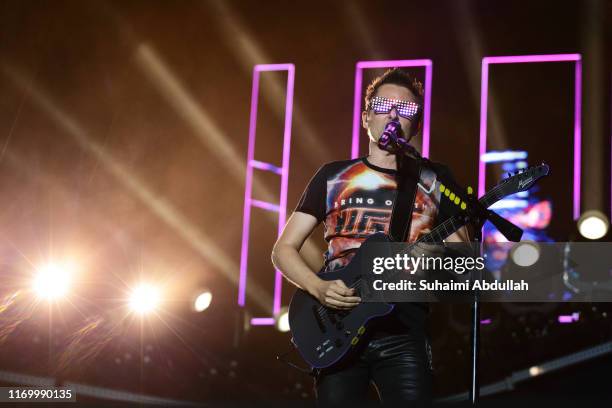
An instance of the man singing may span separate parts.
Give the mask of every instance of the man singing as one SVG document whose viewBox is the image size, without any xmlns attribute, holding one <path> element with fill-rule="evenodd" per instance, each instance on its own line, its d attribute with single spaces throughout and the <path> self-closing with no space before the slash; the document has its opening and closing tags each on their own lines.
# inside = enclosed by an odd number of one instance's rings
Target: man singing
<svg viewBox="0 0 612 408">
<path fill-rule="evenodd" d="M 273 249 L 272 258 L 274 264 L 288 280 L 309 293 L 327 307 L 338 309 L 350 309 L 359 304 L 360 298 L 340 280 L 324 281 L 309 267 L 298 252 L 318 223 L 324 222 L 324 237 L 329 245 L 325 255 L 324 273 L 346 265 L 364 240 L 371 234 L 379 232 L 389 233 L 392 210 L 407 212 L 409 221 L 403 239 L 413 242 L 452 215 L 453 206 L 440 192 L 440 183 L 453 179 L 445 166 L 427 161 L 422 162 L 408 155 L 399 156 L 379 146 L 378 141 L 386 126 L 392 121 L 400 122 L 402 138 L 409 140 L 422 130 L 423 84 L 398 68 L 389 70 L 372 82 L 367 88 L 361 122 L 369 137 L 369 155 L 361 158 L 327 163 L 320 168 L 311 180 Z M 430 403 L 432 369 L 431 350 L 425 328 L 428 311 L 427 305 L 414 303 L 398 303 L 391 314 L 371 321 L 368 327 L 369 336 L 359 350 L 331 367 L 318 371 L 315 381 L 316 396 L 320 406 L 338 406 L 349 403 L 358 404 L 366 399 L 370 381 L 374 384 L 380 400 L 387 406 L 424 406 Z M 406 173 L 407 183 L 413 186 L 413 204 L 403 208 L 393 208 L 397 195 L 398 160 L 402 160 L 400 169 L 414 168 L 419 170 Z M 468 241 L 467 230 L 463 228 L 446 239 L 453 242 Z"/>
</svg>

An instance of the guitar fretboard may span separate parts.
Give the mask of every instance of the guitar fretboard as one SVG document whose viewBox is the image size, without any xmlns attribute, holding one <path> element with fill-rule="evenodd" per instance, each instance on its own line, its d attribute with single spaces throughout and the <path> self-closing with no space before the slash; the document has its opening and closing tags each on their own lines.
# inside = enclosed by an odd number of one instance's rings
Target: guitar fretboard
<svg viewBox="0 0 612 408">
<path fill-rule="evenodd" d="M 466 221 L 466 216 L 459 214 L 451 217 L 439 225 L 427 234 L 410 244 L 403 250 L 398 253 L 400 255 L 413 253 L 411 252 L 419 243 L 440 243 L 449 236 L 465 225 Z M 504 197 L 503 188 L 504 184 L 501 184 L 492 189 L 477 201 L 484 207 L 487 208 Z M 391 278 L 404 271 L 398 270 L 388 273 L 387 277 Z"/>
</svg>

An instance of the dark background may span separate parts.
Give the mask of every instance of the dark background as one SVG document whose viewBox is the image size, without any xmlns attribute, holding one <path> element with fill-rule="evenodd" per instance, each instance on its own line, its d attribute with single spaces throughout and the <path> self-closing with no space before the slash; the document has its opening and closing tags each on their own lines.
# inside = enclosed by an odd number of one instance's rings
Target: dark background
<svg viewBox="0 0 612 408">
<path fill-rule="evenodd" d="M 2 298 L 22 288 L 37 264 L 51 258 L 75 257 L 81 266 L 80 281 L 68 300 L 49 309 L 42 303 L 14 318 L 19 322 L 0 344 L 0 369 L 46 376 L 148 394 L 207 402 L 231 399 L 274 400 L 312 398 L 310 378 L 277 362 L 274 356 L 290 348 L 289 337 L 269 327 L 241 328 L 246 315 L 269 316 L 274 272 L 268 257 L 278 228 L 273 218 L 258 209 L 253 209 L 249 289 L 258 285 L 263 294 L 249 294 L 245 310 L 236 306 L 244 189 L 244 180 L 253 64 L 294 62 L 296 74 L 288 208 L 292 210 L 308 180 L 324 162 L 349 158 L 355 64 L 358 60 L 432 58 L 433 83 L 430 158 L 449 164 L 460 183 L 477 186 L 481 61 L 484 56 L 569 53 L 583 54 L 583 203 L 610 211 L 610 28 L 612 5 L 609 1 L 444 1 L 422 2 L 371 1 L 297 2 L 269 1 L 5 1 L 0 4 L 0 265 Z M 548 232 L 560 242 L 576 236 L 572 217 L 573 63 L 491 66 L 489 102 L 489 149 L 526 149 L 531 163 L 548 162 L 553 170 L 538 194 L 553 200 L 553 221 Z M 483 314 L 497 323 L 483 329 L 483 383 L 501 380 L 513 371 L 611 339 L 608 305 L 566 304 L 510 312 L 498 305 L 484 305 Z M 469 315 L 467 306 L 435 306 L 432 315 L 437 397 L 466 390 L 469 383 Z M 255 159 L 280 164 L 286 74 L 264 74 L 262 78 Z M 144 322 L 121 318 L 124 293 L 140 276 L 162 282 L 168 299 L 159 315 Z M 256 172 L 255 198 L 278 197 L 277 176 Z M 192 297 L 205 286 L 214 294 L 212 307 L 201 315 L 188 311 Z M 561 327 L 554 322 L 557 313 L 582 311 L 580 323 Z M 315 232 L 308 258 L 316 265 L 324 248 L 320 229 Z M 92 320 L 97 330 L 85 340 L 70 342 Z M 74 355 L 60 371 L 63 353 L 72 349 Z M 544 385 L 529 392 L 548 396 L 552 392 Z M 293 288 L 285 282 L 283 304 L 287 304 Z M 85 350 L 94 350 L 86 360 L 75 357 Z M 28 297 L 23 292 L 19 299 L 25 311 Z M 499 175 L 488 174 L 489 188 Z M 379 72 L 366 72 L 366 80 Z"/>
</svg>

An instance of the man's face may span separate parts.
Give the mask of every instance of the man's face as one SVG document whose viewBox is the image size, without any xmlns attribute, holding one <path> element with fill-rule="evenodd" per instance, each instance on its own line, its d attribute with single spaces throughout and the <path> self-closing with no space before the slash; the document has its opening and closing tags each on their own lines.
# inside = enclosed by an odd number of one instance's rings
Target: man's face
<svg viewBox="0 0 612 408">
<path fill-rule="evenodd" d="M 411 128 L 412 124 L 411 120 L 402 117 L 398 115 L 397 109 L 394 106 L 389 113 L 376 114 L 372 109 L 362 112 L 362 126 L 367 130 L 369 138 L 372 142 L 376 143 L 380 137 L 387 123 L 393 120 L 398 120 L 401 125 L 403 137 L 409 140 L 411 136 Z M 417 102 L 416 96 L 406 87 L 393 84 L 384 84 L 378 88 L 374 96 L 378 96 L 390 99 Z"/>
</svg>

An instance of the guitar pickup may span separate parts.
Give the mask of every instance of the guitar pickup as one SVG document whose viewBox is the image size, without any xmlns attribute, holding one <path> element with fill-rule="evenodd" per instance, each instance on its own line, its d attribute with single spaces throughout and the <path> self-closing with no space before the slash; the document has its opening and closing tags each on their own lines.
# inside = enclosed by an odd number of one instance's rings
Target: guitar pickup
<svg viewBox="0 0 612 408">
<path fill-rule="evenodd" d="M 324 324 L 323 319 L 320 313 L 319 306 L 317 305 L 313 305 L 312 308 L 313 313 L 318 326 L 321 332 L 325 333 L 327 330 Z"/>
<path fill-rule="evenodd" d="M 331 311 L 327 313 L 328 317 L 329 317 L 330 321 L 333 325 L 337 325 L 338 321 L 335 311 Z"/>
</svg>

